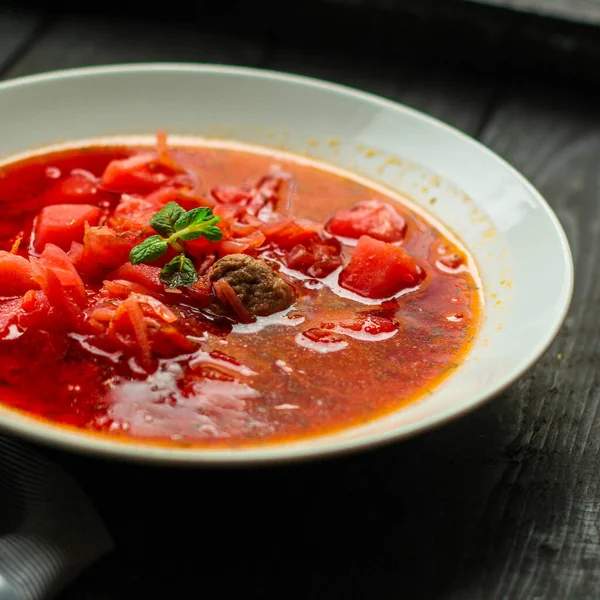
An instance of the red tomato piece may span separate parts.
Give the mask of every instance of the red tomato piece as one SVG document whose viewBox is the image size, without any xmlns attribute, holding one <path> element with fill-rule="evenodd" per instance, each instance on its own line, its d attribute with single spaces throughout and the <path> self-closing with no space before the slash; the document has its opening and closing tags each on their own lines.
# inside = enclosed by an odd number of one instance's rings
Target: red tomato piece
<svg viewBox="0 0 600 600">
<path fill-rule="evenodd" d="M 207 253 L 214 251 L 213 245 L 205 238 L 201 237 L 191 241 L 185 242 L 185 249 L 188 254 L 197 259 L 203 259 Z"/>
<path fill-rule="evenodd" d="M 107 270 L 115 269 L 129 260 L 129 253 L 139 240 L 119 233 L 107 226 L 88 228 L 84 234 L 83 245 L 72 245 L 69 256 L 79 271 L 88 277 L 99 276 Z"/>
<path fill-rule="evenodd" d="M 96 225 L 102 215 L 102 211 L 98 207 L 85 204 L 76 205 L 72 204 L 62 204 L 44 207 L 37 216 L 34 235 L 34 247 L 37 252 L 42 252 L 45 246 L 50 243 L 55 245 L 67 251 L 75 240 L 77 242 L 83 240 L 86 222 L 90 225 Z"/>
<path fill-rule="evenodd" d="M 424 272 L 410 255 L 401 247 L 365 236 L 361 236 L 349 264 L 340 274 L 339 282 L 341 286 L 364 297 L 377 299 L 392 296 L 403 289 L 416 286 L 424 277 Z"/>
<path fill-rule="evenodd" d="M 77 172 L 59 180 L 42 194 L 41 201 L 41 206 L 47 206 L 57 204 L 97 204 L 102 198 L 103 194 L 99 191 L 98 186 L 92 174 L 87 175 L 81 172 Z"/>
<path fill-rule="evenodd" d="M 201 273 L 199 279 L 191 286 L 184 288 L 183 292 L 190 297 L 201 307 L 207 306 L 213 301 L 212 284 L 209 277 Z"/>
<path fill-rule="evenodd" d="M 373 238 L 386 242 L 395 242 L 400 241 L 404 238 L 406 227 L 406 222 L 395 209 L 392 205 L 376 200 L 359 203 L 348 209 L 341 210 L 329 221 L 327 228 L 332 234 L 355 239 L 363 235 L 367 235 Z"/>
<path fill-rule="evenodd" d="M 160 274 L 161 268 L 145 264 L 132 265 L 131 263 L 124 264 L 109 275 L 108 280 L 115 280 L 123 279 L 142 286 L 154 293 L 160 293 L 164 292 L 164 286 L 160 280 Z"/>
<path fill-rule="evenodd" d="M 164 205 L 169 202 L 173 202 L 177 201 L 178 197 L 177 189 L 171 186 L 166 186 L 160 188 L 146 196 L 145 200 L 154 206 Z"/>
<path fill-rule="evenodd" d="M 71 329 L 78 329 L 84 318 L 84 314 L 79 307 L 77 302 L 68 294 L 69 288 L 63 285 L 60 280 L 55 269 L 45 266 L 39 258 L 31 257 L 31 261 L 34 280 L 38 283 L 47 299 L 49 306 L 48 319 L 44 322 L 44 326 L 54 330 Z"/>
<path fill-rule="evenodd" d="M 84 285 L 81 278 L 67 254 L 60 248 L 52 244 L 47 244 L 38 260 L 40 264 L 44 267 L 53 271 L 62 286 L 68 288 L 71 298 L 82 307 L 85 303 L 86 295 Z"/>
<path fill-rule="evenodd" d="M 116 208 L 113 214 L 108 220 L 106 224 L 120 232 L 130 231 L 133 230 L 139 232 L 141 236 L 153 234 L 155 233 L 149 224 L 150 220 L 155 213 L 163 207 L 160 197 L 155 196 L 151 194 L 146 198 L 140 196 L 130 195 L 125 195 Z"/>
<path fill-rule="evenodd" d="M 132 193 L 148 193 L 167 183 L 174 172 L 171 168 L 159 164 L 156 153 L 145 153 L 111 161 L 107 166 L 102 176 L 101 182 L 105 188 L 112 191 Z"/>
<path fill-rule="evenodd" d="M 22 295 L 29 290 L 39 288 L 33 279 L 30 261 L 18 255 L 4 251 L 0 251 L 0 296 L 13 296 Z"/>
</svg>

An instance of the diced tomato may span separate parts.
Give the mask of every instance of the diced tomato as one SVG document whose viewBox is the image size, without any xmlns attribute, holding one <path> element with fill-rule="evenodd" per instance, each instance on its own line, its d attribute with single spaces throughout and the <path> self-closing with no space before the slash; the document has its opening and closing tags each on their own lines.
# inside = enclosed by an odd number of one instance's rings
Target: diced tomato
<svg viewBox="0 0 600 600">
<path fill-rule="evenodd" d="M 15 254 L 4 251 L 0 251 L 0 296 L 11 296 L 22 295 L 29 290 L 39 288 L 32 276 L 31 264 L 27 259 Z"/>
<path fill-rule="evenodd" d="M 120 202 L 111 216 L 107 221 L 107 225 L 120 232 L 130 231 L 133 230 L 139 232 L 140 236 L 150 235 L 155 233 L 149 224 L 150 220 L 155 213 L 162 208 L 161 197 L 152 195 L 145 198 L 140 196 L 127 194 L 123 196 Z"/>
<path fill-rule="evenodd" d="M 80 276 L 66 253 L 58 247 L 52 244 L 47 244 L 39 258 L 39 263 L 43 266 L 53 271 L 58 278 L 60 283 L 63 287 L 68 289 L 71 299 L 81 306 L 85 305 L 86 295 L 84 285 Z"/>
<path fill-rule="evenodd" d="M 362 234 L 386 242 L 394 242 L 401 241 L 404 237 L 407 223 L 392 205 L 376 200 L 359 203 L 350 208 L 339 211 L 327 224 L 327 230 L 336 235 L 351 238 L 359 238 Z"/>
<path fill-rule="evenodd" d="M 106 192 L 99 190 L 97 182 L 92 174 L 78 171 L 66 177 L 60 179 L 44 192 L 40 200 L 41 206 L 47 206 L 57 204 L 96 204 L 103 199 L 108 199 L 115 196 Z"/>
<path fill-rule="evenodd" d="M 392 296 L 403 289 L 416 286 L 424 277 L 424 272 L 410 255 L 401 247 L 366 236 L 361 236 L 349 264 L 340 274 L 339 283 L 343 287 L 362 296 L 376 299 Z"/>
<path fill-rule="evenodd" d="M 222 220 L 228 221 L 232 221 L 236 219 L 240 215 L 244 213 L 243 208 L 233 205 L 218 205 L 214 207 L 213 212 L 215 215 L 221 217 Z"/>
<path fill-rule="evenodd" d="M 166 186 L 158 189 L 147 195 L 145 199 L 146 201 L 154 206 L 164 205 L 170 202 L 176 202 L 178 199 L 178 193 L 176 187 Z"/>
<path fill-rule="evenodd" d="M 183 289 L 183 293 L 194 299 L 200 307 L 208 306 L 213 299 L 212 289 L 212 285 L 209 277 L 205 275 L 201 275 L 194 284 Z"/>
<path fill-rule="evenodd" d="M 322 229 L 321 225 L 305 219 L 293 219 L 289 217 L 264 225 L 261 229 L 265 236 L 267 241 L 276 245 L 281 248 L 290 248 L 305 241 L 318 239 L 318 234 Z"/>
<path fill-rule="evenodd" d="M 107 190 L 129 193 L 148 193 L 167 183 L 174 172 L 172 168 L 160 164 L 156 152 L 139 154 L 123 159 L 114 160 L 108 164 L 102 176 L 101 183 Z"/>
<path fill-rule="evenodd" d="M 145 264 L 132 265 L 131 263 L 125 263 L 109 275 L 107 279 L 112 280 L 123 279 L 140 285 L 154 293 L 160 293 L 164 292 L 164 286 L 160 280 L 160 274 L 161 268 Z"/>
<path fill-rule="evenodd" d="M 205 238 L 201 237 L 191 241 L 185 242 L 185 249 L 188 254 L 197 259 L 203 259 L 208 252 L 213 252 L 213 244 Z"/>
<path fill-rule="evenodd" d="M 52 243 L 66 251 L 74 241 L 78 242 L 83 239 L 86 222 L 90 225 L 96 225 L 102 215 L 102 211 L 98 207 L 85 204 L 62 204 L 44 207 L 36 218 L 34 237 L 34 247 L 37 252 L 42 252 L 46 244 Z"/>
<path fill-rule="evenodd" d="M 78 270 L 88 278 L 100 277 L 108 270 L 116 268 L 129 260 L 129 254 L 131 250 L 139 241 L 136 237 L 125 234 L 120 234 L 110 227 L 103 226 L 101 227 L 89 227 L 85 232 L 82 245 L 72 245 L 68 255 Z"/>
<path fill-rule="evenodd" d="M 84 315 L 77 303 L 68 293 L 69 290 L 73 291 L 74 288 L 63 286 L 55 270 L 44 265 L 40 259 L 31 256 L 32 271 L 34 279 L 40 286 L 49 303 L 50 309 L 47 320 L 44 324 L 45 327 L 59 330 L 62 329 L 78 329 L 84 319 Z"/>
</svg>

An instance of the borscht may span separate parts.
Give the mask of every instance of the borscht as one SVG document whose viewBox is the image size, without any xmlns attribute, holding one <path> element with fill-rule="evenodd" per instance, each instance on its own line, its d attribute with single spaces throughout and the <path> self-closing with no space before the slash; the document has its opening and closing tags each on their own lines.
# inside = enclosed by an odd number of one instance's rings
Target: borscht
<svg viewBox="0 0 600 600">
<path fill-rule="evenodd" d="M 44 421 L 122 440 L 195 447 L 256 445 L 298 439 L 329 433 L 376 419 L 428 394 L 466 358 L 481 319 L 481 292 L 474 264 L 462 245 L 439 224 L 398 194 L 346 172 L 303 157 L 240 144 L 197 140 L 167 144 L 166 135 L 160 132 L 154 145 L 122 140 L 51 149 L 6 162 L 0 168 L 0 403 Z"/>
</svg>

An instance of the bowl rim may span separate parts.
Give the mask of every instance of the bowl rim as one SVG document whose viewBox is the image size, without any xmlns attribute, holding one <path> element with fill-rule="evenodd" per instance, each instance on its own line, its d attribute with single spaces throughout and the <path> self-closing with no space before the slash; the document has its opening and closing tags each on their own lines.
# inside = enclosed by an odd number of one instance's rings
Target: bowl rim
<svg viewBox="0 0 600 600">
<path fill-rule="evenodd" d="M 398 102 L 345 85 L 330 82 L 316 78 L 267 69 L 216 64 L 168 62 L 149 62 L 145 63 L 126 63 L 64 69 L 13 78 L 0 82 L 0 94 L 9 89 L 51 81 L 126 73 L 164 72 L 194 74 L 213 74 L 281 81 L 346 94 L 358 100 L 403 113 L 413 118 L 458 137 L 495 160 L 503 169 L 519 181 L 534 198 L 549 220 L 560 242 L 565 269 L 564 275 L 562 301 L 553 324 L 528 351 L 518 365 L 498 382 L 486 390 L 416 423 L 382 432 L 316 446 L 301 446 L 272 444 L 234 449 L 220 448 L 198 448 L 182 449 L 166 446 L 117 441 L 51 424 L 9 409 L 0 413 L 0 429 L 10 434 L 17 434 L 33 442 L 42 443 L 78 453 L 133 462 L 193 467 L 233 467 L 295 462 L 334 456 L 375 448 L 391 442 L 411 438 L 468 413 L 502 392 L 531 368 L 549 347 L 562 327 L 570 306 L 574 289 L 574 268 L 572 255 L 566 234 L 558 218 L 546 200 L 530 181 L 507 161 L 476 139 L 432 116 Z"/>
</svg>

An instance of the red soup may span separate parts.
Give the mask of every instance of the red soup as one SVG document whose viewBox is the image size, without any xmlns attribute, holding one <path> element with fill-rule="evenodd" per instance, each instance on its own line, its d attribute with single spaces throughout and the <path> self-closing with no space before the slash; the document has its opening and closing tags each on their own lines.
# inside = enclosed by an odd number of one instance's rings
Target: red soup
<svg viewBox="0 0 600 600">
<path fill-rule="evenodd" d="M 480 318 L 480 295 L 468 256 L 433 224 L 386 191 L 307 160 L 231 146 L 167 147 L 165 136 L 159 135 L 156 147 L 84 147 L 36 155 L 3 167 L 0 173 L 0 400 L 6 405 L 51 422 L 109 436 L 177 445 L 250 445 L 317 435 L 364 423 L 407 404 L 434 388 L 462 361 L 476 333 Z"/>
</svg>

